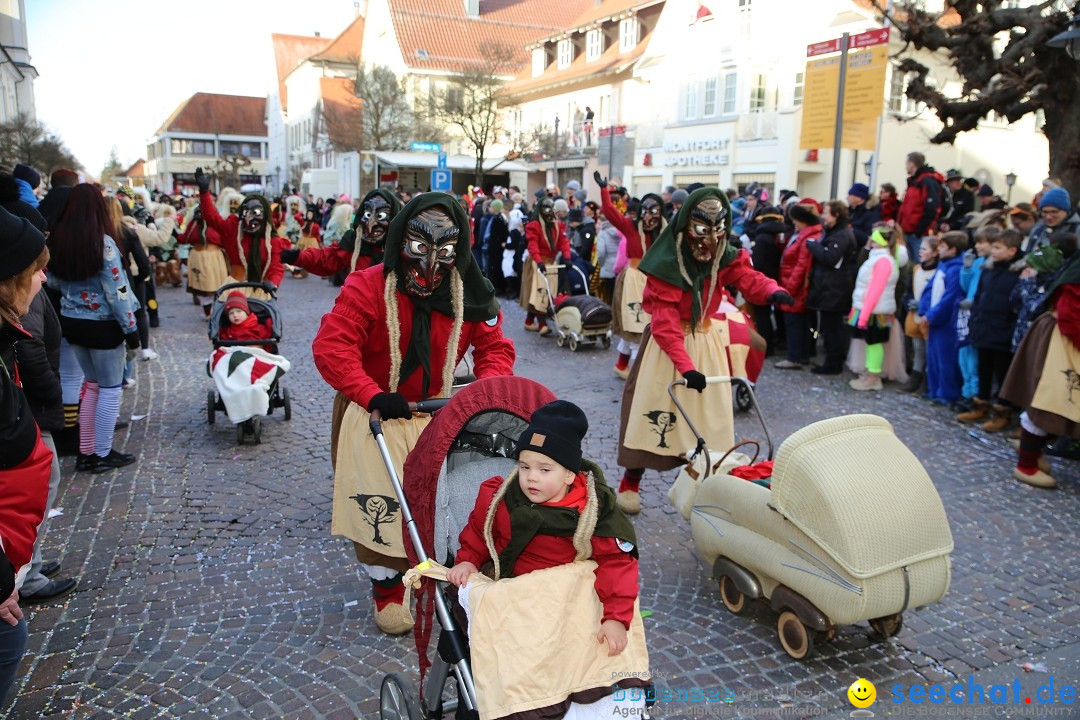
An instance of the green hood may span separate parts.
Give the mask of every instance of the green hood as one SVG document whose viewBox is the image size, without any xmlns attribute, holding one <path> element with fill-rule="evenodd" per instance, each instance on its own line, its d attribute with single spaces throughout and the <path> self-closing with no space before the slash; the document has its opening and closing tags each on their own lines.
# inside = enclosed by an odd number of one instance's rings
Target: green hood
<svg viewBox="0 0 1080 720">
<path fill-rule="evenodd" d="M 737 250 L 732 244 L 732 211 L 726 194 L 716 187 L 705 187 L 694 191 L 646 252 L 638 267 L 642 272 L 693 293 L 692 320 L 695 327 L 704 309 L 702 295 L 705 282 L 713 270 L 713 263 L 701 263 L 694 259 L 686 243 L 682 241 L 682 234 L 688 225 L 692 208 L 707 198 L 718 198 L 726 213 L 724 220 L 726 246 L 716 269 L 725 268 L 737 256 Z M 683 276 L 676 252 L 680 253 L 690 282 Z"/>
</svg>

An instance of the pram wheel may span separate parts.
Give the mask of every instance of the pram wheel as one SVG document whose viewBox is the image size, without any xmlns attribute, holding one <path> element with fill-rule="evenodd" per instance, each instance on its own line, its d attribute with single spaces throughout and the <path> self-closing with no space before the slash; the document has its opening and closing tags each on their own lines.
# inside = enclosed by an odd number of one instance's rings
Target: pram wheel
<svg viewBox="0 0 1080 720">
<path fill-rule="evenodd" d="M 736 385 L 735 394 L 736 405 L 740 411 L 745 412 L 749 411 L 753 404 L 750 394 L 750 392 L 746 385 L 740 383 Z"/>
<path fill-rule="evenodd" d="M 256 417 L 251 420 L 251 433 L 255 443 L 260 445 L 261 441 L 261 437 L 262 423 L 261 419 Z"/>
<path fill-rule="evenodd" d="M 249 421 L 245 421 L 236 425 L 236 437 L 238 445 L 242 445 L 246 434 L 246 427 Z"/>
<path fill-rule="evenodd" d="M 282 399 L 282 403 L 284 410 L 284 420 L 291 420 L 292 414 L 290 393 L 287 388 L 282 388 L 281 393 Z"/>
<path fill-rule="evenodd" d="M 903 617 L 901 612 L 893 615 L 869 620 L 873 636 L 881 640 L 886 640 L 898 634 L 902 628 L 903 624 Z"/>
<path fill-rule="evenodd" d="M 567 340 L 567 336 L 560 332 L 556 339 L 556 343 L 557 347 L 561 348 L 565 347 Z"/>
<path fill-rule="evenodd" d="M 576 352 L 579 348 L 579 343 L 578 339 L 576 335 L 572 335 L 569 339 L 569 348 L 572 352 Z"/>
<path fill-rule="evenodd" d="M 209 390 L 207 396 L 207 416 L 209 425 L 214 425 L 216 420 L 215 415 L 215 410 L 216 398 L 214 390 Z"/>
<path fill-rule="evenodd" d="M 740 614 L 745 607 L 746 601 L 746 597 L 736 586 L 734 582 L 729 576 L 724 575 L 719 578 L 719 592 L 724 605 L 732 614 Z"/>
<path fill-rule="evenodd" d="M 602 348 L 606 350 L 611 348 L 611 339 L 610 335 L 604 335 L 601 339 Z"/>
<path fill-rule="evenodd" d="M 801 660 L 810 655 L 813 649 L 813 637 L 794 612 L 786 610 L 780 614 L 777 625 L 778 638 L 786 653 L 794 659 Z"/>
<path fill-rule="evenodd" d="M 392 673 L 385 676 L 382 683 L 380 693 L 380 720 L 419 720 L 423 717 L 418 706 L 418 695 L 411 682 L 396 673 Z"/>
</svg>

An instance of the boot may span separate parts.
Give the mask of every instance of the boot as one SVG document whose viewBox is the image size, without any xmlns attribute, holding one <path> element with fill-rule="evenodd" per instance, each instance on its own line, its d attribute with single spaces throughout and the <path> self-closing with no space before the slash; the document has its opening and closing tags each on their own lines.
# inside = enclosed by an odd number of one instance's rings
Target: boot
<svg viewBox="0 0 1080 720">
<path fill-rule="evenodd" d="M 1008 427 L 1011 421 L 1011 408 L 1004 406 L 995 404 L 993 407 L 993 417 L 981 426 L 984 431 L 989 433 L 1002 431 Z"/>
<path fill-rule="evenodd" d="M 1027 484 L 1037 487 L 1050 489 L 1056 487 L 1056 482 L 1054 478 L 1042 470 L 1037 470 L 1033 473 L 1029 474 L 1018 468 L 1014 468 L 1013 473 L 1014 478 Z"/>
<path fill-rule="evenodd" d="M 899 390 L 900 392 L 909 393 L 916 393 L 920 391 L 924 382 L 925 377 L 925 373 L 918 371 L 913 371 L 910 375 L 908 380 Z"/>
<path fill-rule="evenodd" d="M 166 262 L 168 279 L 170 283 L 174 287 L 180 287 L 182 283 L 179 263 L 176 259 L 172 259 Z"/>
<path fill-rule="evenodd" d="M 990 414 L 990 407 L 987 401 L 974 397 L 972 400 L 973 407 L 969 411 L 956 414 L 954 419 L 958 422 L 965 423 L 982 420 Z"/>
<path fill-rule="evenodd" d="M 631 490 L 622 490 L 617 493 L 617 505 L 626 515 L 635 515 L 640 513 L 641 505 L 640 492 Z"/>
<path fill-rule="evenodd" d="M 405 606 L 405 588 L 401 581 L 402 575 L 398 574 L 386 580 L 372 580 L 376 625 L 381 631 L 389 635 L 401 635 L 412 629 L 414 622 L 408 607 Z"/>
<path fill-rule="evenodd" d="M 883 389 L 883 385 L 880 374 L 868 372 L 850 381 L 849 385 L 853 390 L 862 391 L 879 391 Z"/>
</svg>

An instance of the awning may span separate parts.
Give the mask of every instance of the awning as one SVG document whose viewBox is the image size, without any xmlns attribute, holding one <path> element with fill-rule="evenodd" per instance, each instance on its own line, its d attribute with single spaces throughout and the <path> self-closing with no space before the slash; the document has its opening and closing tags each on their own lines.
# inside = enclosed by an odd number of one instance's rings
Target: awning
<svg viewBox="0 0 1080 720">
<path fill-rule="evenodd" d="M 438 162 L 438 153 L 402 151 L 379 151 L 374 153 L 382 169 L 403 168 L 417 168 L 436 169 Z M 486 172 L 530 172 L 533 168 L 516 161 L 502 161 L 501 157 L 485 158 L 484 167 Z M 447 156 L 446 168 L 453 171 L 467 171 L 471 172 L 475 170 L 475 157 L 462 154 L 453 154 Z"/>
</svg>

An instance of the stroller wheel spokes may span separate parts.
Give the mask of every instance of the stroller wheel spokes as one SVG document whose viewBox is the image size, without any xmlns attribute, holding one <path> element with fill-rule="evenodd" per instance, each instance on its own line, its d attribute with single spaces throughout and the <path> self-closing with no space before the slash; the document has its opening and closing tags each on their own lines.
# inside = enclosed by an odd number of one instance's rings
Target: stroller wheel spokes
<svg viewBox="0 0 1080 720">
<path fill-rule="evenodd" d="M 418 695 L 412 683 L 397 673 L 391 673 L 384 677 L 380 692 L 380 720 L 422 720 L 423 716 L 419 708 Z"/>
</svg>

